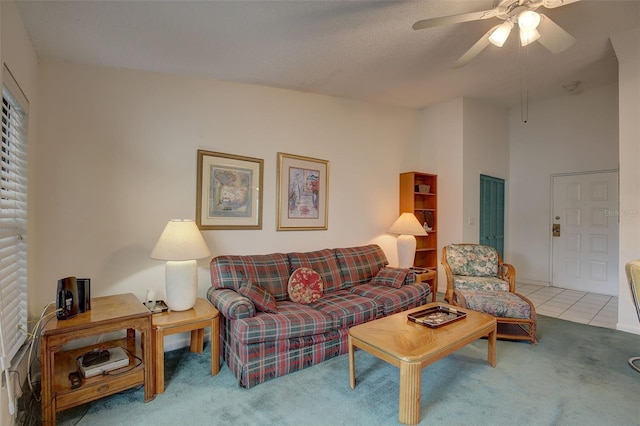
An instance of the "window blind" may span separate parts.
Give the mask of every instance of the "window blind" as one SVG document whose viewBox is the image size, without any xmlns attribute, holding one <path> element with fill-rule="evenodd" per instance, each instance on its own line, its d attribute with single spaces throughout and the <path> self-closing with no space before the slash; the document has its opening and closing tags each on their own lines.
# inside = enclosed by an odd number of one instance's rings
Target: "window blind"
<svg viewBox="0 0 640 426">
<path fill-rule="evenodd" d="M 2 359 L 2 369 L 6 368 L 26 339 L 26 334 L 19 329 L 19 324 L 26 324 L 27 318 L 27 139 L 28 104 L 26 98 L 5 65 L 3 70 L 2 99 L 2 137 L 0 163 L 1 167 L 0 176 L 0 324 Z"/>
</svg>

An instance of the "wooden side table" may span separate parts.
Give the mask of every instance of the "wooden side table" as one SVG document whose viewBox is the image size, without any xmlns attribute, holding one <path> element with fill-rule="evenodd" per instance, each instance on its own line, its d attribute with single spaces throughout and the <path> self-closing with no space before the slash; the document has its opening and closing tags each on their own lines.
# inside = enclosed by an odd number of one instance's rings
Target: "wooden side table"
<svg viewBox="0 0 640 426">
<path fill-rule="evenodd" d="M 155 393 L 164 393 L 164 336 L 191 331 L 190 351 L 199 353 L 203 352 L 204 334 L 204 329 L 210 326 L 211 332 L 211 376 L 217 375 L 220 369 L 219 352 L 219 311 L 205 299 L 197 298 L 194 308 L 184 311 L 170 311 L 152 315 L 153 354 L 155 377 Z"/>
<path fill-rule="evenodd" d="M 144 385 L 144 402 L 152 400 L 155 396 L 151 355 L 151 313 L 132 293 L 90 299 L 92 309 L 71 319 L 59 320 L 55 317 L 45 324 L 41 334 L 42 388 L 42 420 L 44 425 L 55 425 L 57 412 L 140 385 Z M 78 370 L 76 359 L 84 353 L 100 347 L 110 348 L 123 346 L 129 353 L 130 365 L 119 370 L 115 370 L 113 375 L 100 375 L 83 379 L 80 387 L 71 390 L 68 374 Z M 73 340 L 125 330 L 128 338 L 93 345 L 88 347 L 62 351 L 63 346 Z M 140 333 L 140 344 L 136 342 L 135 330 Z"/>
<path fill-rule="evenodd" d="M 421 282 L 429 281 L 430 288 L 432 297 L 432 302 L 436 302 L 437 292 L 438 287 L 437 284 L 437 271 L 430 269 L 423 273 L 416 273 L 416 281 Z"/>
</svg>

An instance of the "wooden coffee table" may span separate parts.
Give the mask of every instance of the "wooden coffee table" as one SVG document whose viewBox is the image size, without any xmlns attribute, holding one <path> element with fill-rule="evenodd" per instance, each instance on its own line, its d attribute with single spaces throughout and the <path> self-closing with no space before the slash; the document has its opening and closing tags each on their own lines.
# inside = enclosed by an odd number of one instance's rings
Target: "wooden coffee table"
<svg viewBox="0 0 640 426">
<path fill-rule="evenodd" d="M 420 307 L 352 327 L 348 332 L 350 387 L 355 389 L 355 369 L 354 348 L 357 347 L 395 366 L 400 368 L 399 401 L 399 422 L 406 424 L 416 424 L 420 422 L 421 376 L 421 369 L 482 337 L 488 337 L 488 362 L 494 368 L 496 364 L 496 319 L 492 316 L 470 310 L 462 310 L 468 314 L 465 318 L 435 329 L 407 320 L 408 313 L 439 305 L 460 309 L 444 303 L 431 303 Z"/>
</svg>

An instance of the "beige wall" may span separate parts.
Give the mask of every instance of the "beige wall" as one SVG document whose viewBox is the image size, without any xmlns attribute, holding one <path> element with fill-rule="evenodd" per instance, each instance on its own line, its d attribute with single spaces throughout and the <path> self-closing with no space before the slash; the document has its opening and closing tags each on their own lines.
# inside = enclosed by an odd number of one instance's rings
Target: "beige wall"
<svg viewBox="0 0 640 426">
<path fill-rule="evenodd" d="M 152 248 L 169 218 L 194 218 L 196 190 L 196 150 L 203 149 L 264 159 L 263 230 L 203 231 L 213 255 L 263 253 L 380 243 L 392 262 L 396 262 L 395 239 L 385 231 L 398 215 L 398 173 L 419 165 L 413 160 L 417 137 L 417 111 L 380 106 L 291 91 L 151 73 L 85 66 L 44 60 L 40 65 L 39 92 L 42 115 L 38 123 L 39 135 L 37 180 L 38 215 L 37 280 L 38 294 L 31 299 L 33 310 L 52 299 L 56 280 L 67 275 L 91 277 L 93 296 L 132 292 L 142 300 L 148 287 L 162 297 L 164 284 L 164 263 L 148 258 Z M 330 160 L 329 230 L 276 232 L 276 163 L 277 151 Z M 206 259 L 200 261 L 199 296 L 204 296 L 210 284 Z"/>
<path fill-rule="evenodd" d="M 619 105 L 620 151 L 619 155 L 620 171 L 620 205 L 619 280 L 619 309 L 618 328 L 622 330 L 640 334 L 640 325 L 624 270 L 624 265 L 631 260 L 640 259 L 640 170 L 638 166 L 640 159 L 640 29 L 634 30 L 617 36 L 612 40 L 619 62 Z"/>
<path fill-rule="evenodd" d="M 568 95 L 533 103 L 529 107 L 529 118 L 527 123 L 522 122 L 519 108 L 513 108 L 510 113 L 510 138 L 509 245 L 507 257 L 515 266 L 518 272 L 518 281 L 542 285 L 550 285 L 551 219 L 551 175 L 556 174 L 618 169 L 618 104 L 617 83 L 573 95 Z"/>
<path fill-rule="evenodd" d="M 424 170 L 438 175 L 438 218 L 437 227 L 438 249 L 438 259 L 440 260 L 442 247 L 450 242 L 462 240 L 463 172 L 462 168 L 463 148 L 463 106 L 464 100 L 460 98 L 422 110 L 420 118 L 421 130 L 420 136 L 423 144 L 431 144 L 432 149 L 422 151 L 423 159 L 429 164 Z M 440 291 L 446 290 L 446 281 L 443 270 L 439 266 L 438 273 L 438 286 Z"/>
<path fill-rule="evenodd" d="M 478 243 L 479 239 L 480 174 L 505 179 L 506 198 L 505 203 L 505 222 L 508 218 L 509 152 L 509 128 L 508 123 L 509 111 L 504 108 L 490 106 L 476 100 L 464 99 L 464 108 L 463 132 L 464 144 L 463 164 L 464 184 L 463 215 L 462 227 L 463 235 L 461 242 Z M 505 237 L 505 245 L 508 245 L 508 233 Z M 505 233 L 508 229 L 505 223 Z"/>
<path fill-rule="evenodd" d="M 478 242 L 479 194 L 479 175 L 483 173 L 496 177 L 508 179 L 508 171 L 509 137 L 508 132 L 508 110 L 491 106 L 475 100 L 460 98 L 422 110 L 420 118 L 421 140 L 425 147 L 422 151 L 423 169 L 438 174 L 438 256 L 440 260 L 442 247 L 450 243 L 471 242 Z M 446 281 L 443 270 L 439 268 L 438 288 L 442 291 L 446 290 Z"/>
</svg>

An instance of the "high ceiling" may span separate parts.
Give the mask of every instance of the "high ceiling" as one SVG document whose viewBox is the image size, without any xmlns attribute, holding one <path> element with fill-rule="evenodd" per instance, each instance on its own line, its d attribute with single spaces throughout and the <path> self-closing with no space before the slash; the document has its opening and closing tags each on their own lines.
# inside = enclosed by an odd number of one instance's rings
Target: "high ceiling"
<svg viewBox="0 0 640 426">
<path fill-rule="evenodd" d="M 411 26 L 420 19 L 492 9 L 496 4 L 494 0 L 341 1 L 300 0 L 296 1 L 159 1 L 56 1 L 18 0 L 17 5 L 39 57 L 78 63 L 203 77 L 283 88 L 400 106 L 420 108 L 461 96 L 470 97 L 506 107 L 519 105 L 521 90 L 528 90 L 530 100 L 564 95 L 563 83 L 579 80 L 583 90 L 617 81 L 617 62 L 609 37 L 639 26 L 640 1 L 585 0 L 553 9 L 539 9 L 578 40 L 576 44 L 555 56 L 537 42 L 525 48 L 520 48 L 517 35 L 512 35 L 503 48 L 490 46 L 465 67 L 453 68 L 454 62 L 489 29 L 502 21 L 496 18 L 414 31 Z"/>
</svg>

